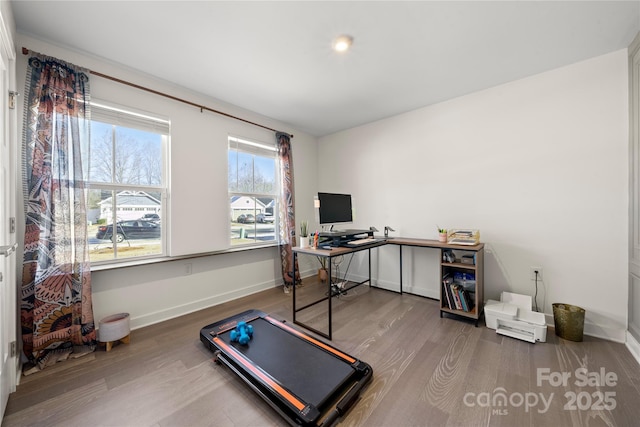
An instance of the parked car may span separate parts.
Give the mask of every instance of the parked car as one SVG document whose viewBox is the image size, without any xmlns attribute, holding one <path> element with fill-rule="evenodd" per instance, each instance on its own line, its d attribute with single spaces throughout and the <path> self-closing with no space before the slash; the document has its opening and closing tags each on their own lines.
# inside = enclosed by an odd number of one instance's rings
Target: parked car
<svg viewBox="0 0 640 427">
<path fill-rule="evenodd" d="M 156 222 L 160 221 L 160 217 L 158 214 L 152 213 L 148 213 L 150 214 L 146 214 L 140 218 L 141 220 L 154 221 Z"/>
<path fill-rule="evenodd" d="M 116 227 L 115 240 L 113 234 L 113 226 L 112 224 L 100 226 L 96 235 L 96 238 L 102 240 L 114 240 L 119 243 L 125 240 L 136 239 L 156 239 L 161 237 L 161 226 L 155 222 L 144 220 L 129 220 L 127 221 L 121 221 L 116 223 Z"/>
<path fill-rule="evenodd" d="M 255 218 L 253 214 L 242 214 L 238 216 L 236 220 L 239 223 L 253 223 L 255 222 Z"/>
<path fill-rule="evenodd" d="M 274 221 L 274 217 L 271 215 L 263 213 L 259 213 L 261 214 L 256 215 L 256 222 L 261 223 L 273 223 Z"/>
</svg>

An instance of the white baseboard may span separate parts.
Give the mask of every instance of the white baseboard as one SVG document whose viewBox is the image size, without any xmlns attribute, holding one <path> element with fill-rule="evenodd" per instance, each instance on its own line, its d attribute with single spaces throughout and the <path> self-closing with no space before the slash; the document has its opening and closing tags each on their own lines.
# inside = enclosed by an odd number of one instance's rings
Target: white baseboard
<svg viewBox="0 0 640 427">
<path fill-rule="evenodd" d="M 275 287 L 276 284 L 274 280 L 239 289 L 233 291 L 181 305 L 172 307 L 167 309 L 145 314 L 141 316 L 130 318 L 130 328 L 133 330 L 144 327 L 181 316 L 216 305 L 230 301 Z"/>
<path fill-rule="evenodd" d="M 616 328 L 608 326 L 597 325 L 588 321 L 585 321 L 583 334 L 589 336 L 615 342 L 622 343 L 626 343 L 626 331 L 620 328 Z M 553 314 L 545 313 L 546 323 L 548 327 L 555 328 Z"/>
<path fill-rule="evenodd" d="M 400 291 L 399 286 L 397 283 L 383 281 L 381 280 L 372 279 L 372 281 L 371 285 L 374 287 L 382 289 L 391 291 L 398 292 Z M 357 278 L 353 278 L 350 280 L 354 280 L 363 281 L 368 279 L 364 277 L 363 277 L 355 277 Z"/>
<path fill-rule="evenodd" d="M 584 335 L 590 336 L 620 343 L 628 343 L 630 334 L 625 330 L 621 328 L 600 325 L 592 323 L 587 320 L 584 325 Z M 438 291 L 434 291 L 427 288 L 412 287 L 405 285 L 402 291 L 409 293 L 430 298 L 439 299 Z M 377 281 L 373 279 L 373 286 L 383 289 L 399 292 L 399 288 L 397 283 L 391 282 Z M 548 327 L 555 328 L 553 315 L 545 313 L 545 320 Z M 362 277 L 357 280 L 366 280 Z M 638 352 L 640 353 L 640 348 Z"/>
<path fill-rule="evenodd" d="M 439 299 L 439 291 L 424 287 L 412 286 L 405 284 L 401 292 L 434 299 Z M 371 286 L 377 288 L 395 292 L 400 292 L 399 282 L 381 280 L 374 278 L 372 278 Z M 361 281 L 367 280 L 367 277 L 361 276 L 351 276 L 349 280 L 356 281 L 354 280 Z"/>
<path fill-rule="evenodd" d="M 640 344 L 627 330 L 626 335 L 626 340 L 625 344 L 640 366 Z"/>
<path fill-rule="evenodd" d="M 277 281 L 271 281 L 258 284 L 211 297 L 147 314 L 130 319 L 130 326 L 132 330 L 144 327 L 184 315 L 272 288 L 282 285 L 282 280 Z M 640 344 L 631 335 L 628 331 L 585 322 L 584 331 L 585 335 L 625 344 L 640 364 Z M 403 292 L 438 299 L 440 295 L 430 295 L 434 292 L 430 289 L 404 286 Z M 378 280 L 374 278 L 371 285 L 381 289 L 398 292 L 399 288 L 397 283 Z M 317 270 L 311 269 L 306 269 L 300 273 L 303 279 L 317 274 Z M 547 326 L 554 327 L 553 314 L 545 314 Z M 351 280 L 364 281 L 366 277 L 350 277 Z"/>
<path fill-rule="evenodd" d="M 130 318 L 130 328 L 133 330 L 168 320 L 233 300 L 263 291 L 275 287 L 284 285 L 281 278 L 278 280 L 273 280 L 243 288 L 233 290 L 233 291 L 180 305 L 135 317 Z M 317 270 L 309 269 L 300 273 L 303 279 L 312 276 L 317 275 Z"/>
</svg>

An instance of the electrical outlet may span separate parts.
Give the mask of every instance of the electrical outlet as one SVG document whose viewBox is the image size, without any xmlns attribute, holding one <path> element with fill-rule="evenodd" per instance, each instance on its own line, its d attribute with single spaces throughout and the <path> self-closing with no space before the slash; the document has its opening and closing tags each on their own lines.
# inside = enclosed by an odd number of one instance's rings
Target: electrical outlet
<svg viewBox="0 0 640 427">
<path fill-rule="evenodd" d="M 542 281 L 543 279 L 543 271 L 542 267 L 532 267 L 534 266 L 530 267 L 530 279 L 532 280 L 536 280 L 536 271 L 538 272 L 537 276 L 537 280 Z"/>
</svg>

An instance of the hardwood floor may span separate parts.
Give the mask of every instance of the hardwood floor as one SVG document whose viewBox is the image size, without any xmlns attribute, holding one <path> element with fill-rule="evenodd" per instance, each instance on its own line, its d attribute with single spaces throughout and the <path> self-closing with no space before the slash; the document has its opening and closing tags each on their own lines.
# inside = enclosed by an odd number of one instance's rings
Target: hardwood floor
<svg viewBox="0 0 640 427">
<path fill-rule="evenodd" d="M 402 295 L 362 286 L 335 300 L 332 345 L 372 365 L 374 373 L 373 379 L 355 406 L 339 423 L 343 426 L 627 426 L 636 425 L 640 416 L 640 367 L 624 345 L 586 336 L 582 343 L 561 340 L 549 329 L 546 343 L 531 344 L 499 335 L 494 331 L 457 318 L 440 318 L 436 301 L 406 294 Z M 17 391 L 10 396 L 2 426 L 247 426 L 284 425 L 284 421 L 225 367 L 213 363 L 211 352 L 199 341 L 199 331 L 204 326 L 250 308 L 260 309 L 279 319 L 291 320 L 291 296 L 276 288 L 132 332 L 130 344 L 118 344 L 109 353 L 102 350 L 81 358 L 62 362 L 44 371 L 22 378 Z M 320 322 L 327 319 L 315 306 L 308 320 Z M 317 292 L 317 285 L 305 284 L 304 292 Z"/>
</svg>

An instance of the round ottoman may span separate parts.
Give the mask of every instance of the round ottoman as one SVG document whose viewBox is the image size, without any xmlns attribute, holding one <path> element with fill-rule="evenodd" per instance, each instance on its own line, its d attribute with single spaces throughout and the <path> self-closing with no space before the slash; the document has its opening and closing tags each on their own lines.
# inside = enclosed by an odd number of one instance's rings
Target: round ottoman
<svg viewBox="0 0 640 427">
<path fill-rule="evenodd" d="M 106 351 L 110 351 L 114 343 L 121 342 L 127 344 L 129 343 L 130 328 L 129 321 L 129 313 L 119 313 L 104 318 L 100 320 L 98 334 L 100 343 L 106 343 Z"/>
</svg>

